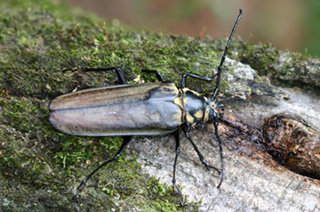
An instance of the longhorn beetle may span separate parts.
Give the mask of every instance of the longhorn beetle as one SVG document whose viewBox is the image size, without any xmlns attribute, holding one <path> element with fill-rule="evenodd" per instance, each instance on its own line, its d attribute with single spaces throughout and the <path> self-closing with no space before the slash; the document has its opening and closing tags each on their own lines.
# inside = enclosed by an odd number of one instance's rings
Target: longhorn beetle
<svg viewBox="0 0 320 212">
<path fill-rule="evenodd" d="M 106 71 L 115 70 L 122 85 L 111 86 L 84 90 L 60 96 L 56 98 L 50 103 L 49 107 L 52 112 L 50 114 L 50 122 L 58 130 L 68 134 L 84 136 L 124 136 L 122 145 L 114 157 L 104 162 L 89 174 L 78 187 L 74 199 L 76 199 L 78 195 L 83 189 L 87 181 L 101 168 L 107 164 L 118 159 L 126 146 L 134 135 L 154 135 L 173 134 L 176 143 L 172 182 L 181 203 L 181 195 L 177 186 L 175 178 L 177 160 L 180 152 L 180 147 L 179 130 L 182 129 L 196 152 L 200 160 L 206 167 L 215 169 L 220 175 L 220 181 L 217 188 L 220 187 L 224 177 L 224 168 L 222 146 L 222 142 L 218 133 L 218 120 L 222 107 L 216 100 L 219 90 L 221 74 L 223 70 L 223 64 L 237 26 L 242 16 L 242 10 L 240 9 L 239 14 L 230 35 L 221 60 L 219 65 L 217 74 L 211 77 L 201 76 L 190 73 L 185 73 L 182 77 L 181 89 L 179 89 L 172 83 L 166 83 L 159 72 L 145 69 L 141 71 L 154 73 L 160 82 L 155 83 L 137 84 L 127 84 L 122 70 L 118 67 L 98 68 L 85 68 L 84 71 Z M 189 135 L 190 130 L 198 126 L 202 126 L 206 123 L 213 123 L 215 130 L 215 135 L 219 144 L 221 166 L 221 170 L 214 167 L 206 161 Z M 208 98 L 202 96 L 198 93 L 186 87 L 186 77 L 190 77 L 209 82 L 217 80 L 214 92 L 212 96 Z"/>
</svg>

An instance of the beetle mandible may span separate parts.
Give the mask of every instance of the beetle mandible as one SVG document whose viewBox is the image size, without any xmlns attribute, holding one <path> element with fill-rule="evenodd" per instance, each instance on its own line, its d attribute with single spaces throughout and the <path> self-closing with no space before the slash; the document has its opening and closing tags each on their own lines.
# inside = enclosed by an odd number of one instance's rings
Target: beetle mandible
<svg viewBox="0 0 320 212">
<path fill-rule="evenodd" d="M 180 147 L 179 130 L 182 129 L 199 157 L 200 161 L 208 168 L 212 168 L 219 172 L 220 176 L 220 180 L 217 188 L 220 187 L 224 177 L 224 169 L 222 143 L 218 133 L 218 120 L 220 113 L 221 106 L 216 100 L 219 90 L 221 74 L 223 70 L 223 65 L 234 33 L 242 15 L 242 10 L 240 9 L 239 14 L 230 35 L 218 68 L 217 74 L 212 77 L 200 76 L 190 73 L 185 73 L 182 77 L 182 86 L 179 90 L 173 83 L 166 83 L 159 72 L 145 69 L 141 71 L 155 73 L 160 82 L 156 83 L 136 84 L 127 84 L 122 70 L 118 67 L 98 68 L 85 68 L 84 71 L 101 71 L 115 70 L 122 85 L 111 86 L 84 90 L 60 96 L 51 101 L 49 108 L 51 111 L 49 120 L 54 127 L 60 131 L 68 134 L 84 136 L 124 136 L 122 145 L 113 158 L 104 162 L 89 174 L 78 187 L 74 198 L 74 200 L 83 189 L 87 181 L 101 168 L 107 164 L 118 159 L 126 146 L 134 135 L 156 135 L 171 134 L 174 136 L 176 143 L 172 182 L 181 203 L 181 195 L 177 186 L 175 178 L 177 158 L 180 152 Z M 192 128 L 213 122 L 215 130 L 215 135 L 219 144 L 221 166 L 221 170 L 214 167 L 207 162 L 190 137 L 189 133 Z M 202 96 L 198 93 L 186 87 L 186 77 L 190 77 L 209 82 L 217 80 L 213 95 L 209 98 Z"/>
</svg>

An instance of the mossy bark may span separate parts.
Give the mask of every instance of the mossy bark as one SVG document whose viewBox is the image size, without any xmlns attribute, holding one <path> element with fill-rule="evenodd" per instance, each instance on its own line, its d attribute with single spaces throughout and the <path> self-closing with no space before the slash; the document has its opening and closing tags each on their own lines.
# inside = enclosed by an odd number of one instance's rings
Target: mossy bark
<svg viewBox="0 0 320 212">
<path fill-rule="evenodd" d="M 49 210 L 72 210 L 74 206 L 71 202 L 72 191 L 84 177 L 100 162 L 110 157 L 115 153 L 121 142 L 121 138 L 90 138 L 70 136 L 56 131 L 50 124 L 48 120 L 49 111 L 47 107 L 50 100 L 59 95 L 78 89 L 117 84 L 116 73 L 85 73 L 79 70 L 83 67 L 104 67 L 115 66 L 123 68 L 130 83 L 156 80 L 148 76 L 140 75 L 140 70 L 144 68 L 155 69 L 161 72 L 165 79 L 180 84 L 181 75 L 186 72 L 192 72 L 201 75 L 214 75 L 226 42 L 209 38 L 202 40 L 185 36 L 176 36 L 141 30 L 134 30 L 114 22 L 105 20 L 64 4 L 33 0 L 0 2 L 0 171 L 0 207 L 2 211 Z M 141 174 L 141 169 L 133 152 L 121 158 L 118 163 L 108 166 L 98 174 L 104 177 L 94 177 L 81 198 L 80 207 L 98 210 L 160 210 L 167 211 L 180 209 L 171 189 L 146 174 Z M 232 49 L 231 56 L 249 64 L 257 70 L 289 84 L 297 82 L 303 86 L 320 88 L 319 59 L 306 57 L 296 53 L 280 52 L 270 45 L 253 45 L 237 41 Z M 212 85 L 192 80 L 187 85 L 204 94 L 210 94 L 214 90 Z M 228 83 L 225 79 L 222 83 L 222 92 L 228 93 Z M 186 210 L 196 210 L 196 204 L 188 204 Z M 232 73 L 233 67 L 229 67 L 228 73 Z M 283 62 L 282 57 L 288 58 Z"/>
</svg>

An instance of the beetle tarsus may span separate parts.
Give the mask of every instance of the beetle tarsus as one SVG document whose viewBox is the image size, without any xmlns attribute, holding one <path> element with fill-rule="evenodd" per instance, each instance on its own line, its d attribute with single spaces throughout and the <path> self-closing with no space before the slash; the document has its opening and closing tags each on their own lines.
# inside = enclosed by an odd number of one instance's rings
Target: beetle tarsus
<svg viewBox="0 0 320 212">
<path fill-rule="evenodd" d="M 179 189 L 176 185 L 175 182 L 173 185 L 176 192 L 176 196 L 179 200 L 180 206 L 184 206 L 184 203 L 182 199 L 182 196 Z"/>
<path fill-rule="evenodd" d="M 205 165 L 208 170 L 212 169 L 211 168 L 218 172 L 219 176 L 221 174 L 221 170 L 213 166 L 208 162 L 204 159 L 200 161 Z"/>
<path fill-rule="evenodd" d="M 72 200 L 75 201 L 77 200 L 78 196 L 82 191 L 84 188 L 87 181 L 87 179 L 83 180 L 85 181 L 81 181 L 83 182 L 78 186 L 76 190 L 76 194 L 73 196 Z"/>
<path fill-rule="evenodd" d="M 184 206 L 184 204 L 182 200 L 182 196 L 180 192 L 180 190 L 176 184 L 176 182 L 174 178 L 172 181 L 173 185 L 173 189 L 175 192 L 176 197 L 179 199 L 179 202 L 181 206 Z"/>
</svg>

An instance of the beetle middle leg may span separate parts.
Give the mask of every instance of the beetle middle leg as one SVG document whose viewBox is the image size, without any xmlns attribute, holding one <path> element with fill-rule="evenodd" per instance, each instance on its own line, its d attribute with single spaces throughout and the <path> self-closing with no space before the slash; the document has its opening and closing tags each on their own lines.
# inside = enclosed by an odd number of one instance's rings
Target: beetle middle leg
<svg viewBox="0 0 320 212">
<path fill-rule="evenodd" d="M 100 165 L 87 176 L 81 183 L 77 188 L 76 193 L 73 198 L 74 202 L 77 198 L 77 197 L 79 194 L 84 188 L 87 182 L 96 172 L 109 163 L 117 160 L 121 155 L 126 146 L 128 145 L 132 138 L 132 136 L 123 136 L 123 142 L 121 146 L 117 152 L 114 157 L 104 162 Z M 85 68 L 81 70 L 84 71 L 106 71 L 115 70 L 117 74 L 118 78 L 122 85 L 123 84 L 127 84 L 127 82 L 124 76 L 123 70 L 117 67 L 108 67 L 106 68 Z"/>
<path fill-rule="evenodd" d="M 177 187 L 176 182 L 176 177 L 175 179 L 176 171 L 176 167 L 177 161 L 180 151 L 180 145 L 179 130 L 178 130 L 174 132 L 173 131 L 173 135 L 174 137 L 176 142 L 176 146 L 175 151 L 176 152 L 173 168 L 173 176 L 172 181 L 174 189 L 176 189 L 176 195 L 179 199 L 181 207 L 182 206 L 183 206 L 182 196 L 180 192 L 180 189 Z"/>
</svg>

